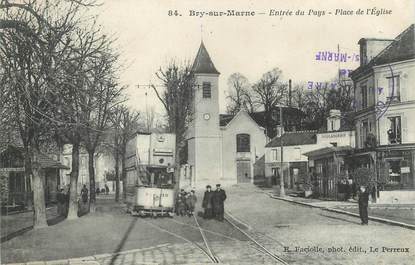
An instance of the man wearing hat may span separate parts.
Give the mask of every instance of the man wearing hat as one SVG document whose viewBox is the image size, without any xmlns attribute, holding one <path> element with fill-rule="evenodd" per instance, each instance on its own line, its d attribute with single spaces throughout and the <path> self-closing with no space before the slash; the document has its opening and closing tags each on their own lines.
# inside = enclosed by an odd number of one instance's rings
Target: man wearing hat
<svg viewBox="0 0 415 265">
<path fill-rule="evenodd" d="M 216 189 L 214 192 L 212 199 L 213 209 L 214 215 L 217 220 L 222 221 L 224 220 L 224 202 L 226 199 L 226 194 L 224 190 L 222 189 L 220 184 L 218 184 L 216 185 Z"/>
<path fill-rule="evenodd" d="M 206 191 L 205 191 L 202 203 L 202 207 L 204 208 L 204 216 L 202 216 L 206 219 L 211 219 L 213 216 L 213 208 L 212 201 L 213 193 L 215 193 L 211 190 L 211 186 L 209 185 L 206 186 Z"/>
<path fill-rule="evenodd" d="M 359 210 L 359 214 L 362 222 L 360 223 L 363 225 L 368 225 L 368 205 L 369 195 L 368 188 L 363 185 L 361 185 L 360 188 L 358 196 L 359 196 L 358 200 Z"/>
</svg>

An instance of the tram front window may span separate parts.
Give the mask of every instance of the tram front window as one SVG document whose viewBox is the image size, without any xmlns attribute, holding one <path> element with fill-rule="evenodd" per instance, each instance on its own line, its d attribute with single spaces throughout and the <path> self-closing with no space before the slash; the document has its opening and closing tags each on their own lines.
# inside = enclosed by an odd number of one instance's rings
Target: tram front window
<svg viewBox="0 0 415 265">
<path fill-rule="evenodd" d="M 170 188 L 172 187 L 174 183 L 173 178 L 173 174 L 171 173 L 167 173 L 165 169 L 160 169 L 156 168 L 158 169 L 152 169 L 147 176 L 148 181 L 148 185 L 152 187 L 166 188 Z"/>
</svg>

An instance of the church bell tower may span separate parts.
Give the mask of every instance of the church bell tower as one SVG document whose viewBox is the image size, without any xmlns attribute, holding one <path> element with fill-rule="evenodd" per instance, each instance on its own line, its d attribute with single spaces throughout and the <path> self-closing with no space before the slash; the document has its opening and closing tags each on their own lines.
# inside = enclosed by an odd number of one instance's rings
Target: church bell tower
<svg viewBox="0 0 415 265">
<path fill-rule="evenodd" d="M 220 74 L 215 67 L 205 47 L 203 41 L 199 49 L 191 69 L 195 79 L 195 85 L 192 122 L 189 128 L 188 135 L 188 163 L 191 167 L 192 186 L 201 188 L 208 184 L 213 185 L 220 181 L 222 177 L 222 161 L 221 152 L 222 148 L 221 135 L 219 125 L 219 103 L 218 80 Z"/>
</svg>

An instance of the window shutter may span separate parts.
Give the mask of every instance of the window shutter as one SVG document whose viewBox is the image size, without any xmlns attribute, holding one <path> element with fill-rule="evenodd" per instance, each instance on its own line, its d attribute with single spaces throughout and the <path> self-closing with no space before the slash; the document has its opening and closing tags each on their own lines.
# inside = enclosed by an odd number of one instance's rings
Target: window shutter
<svg viewBox="0 0 415 265">
<path fill-rule="evenodd" d="M 408 82 L 407 74 L 404 74 L 400 76 L 400 101 L 402 102 L 407 101 L 407 94 L 408 84 L 407 80 Z"/>
<path fill-rule="evenodd" d="M 402 133 L 401 138 L 402 136 L 401 143 L 407 143 L 408 141 L 408 135 L 407 122 L 407 118 L 406 116 L 402 116 L 401 119 L 401 125 Z"/>
<path fill-rule="evenodd" d="M 202 89 L 203 94 L 203 98 L 211 98 L 211 83 L 209 82 L 203 82 L 202 88 L 203 90 Z"/>
</svg>

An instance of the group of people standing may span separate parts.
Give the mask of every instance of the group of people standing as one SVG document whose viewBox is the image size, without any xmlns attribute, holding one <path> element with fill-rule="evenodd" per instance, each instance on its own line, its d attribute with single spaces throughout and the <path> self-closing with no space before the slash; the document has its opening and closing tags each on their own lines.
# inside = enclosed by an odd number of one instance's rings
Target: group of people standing
<svg viewBox="0 0 415 265">
<path fill-rule="evenodd" d="M 205 219 L 209 219 L 214 218 L 220 221 L 224 221 L 224 201 L 225 201 L 227 197 L 225 191 L 222 189 L 220 184 L 216 184 L 216 190 L 212 191 L 210 184 L 206 186 L 206 190 L 204 194 L 202 205 L 202 206 L 204 210 L 204 217 Z"/>
<path fill-rule="evenodd" d="M 338 189 L 339 193 L 343 193 L 344 195 L 344 201 L 347 201 L 352 198 L 356 197 L 358 191 L 358 187 L 356 183 L 351 179 L 342 179 L 338 186 Z"/>
<path fill-rule="evenodd" d="M 226 192 L 222 189 L 220 184 L 216 184 L 216 190 L 213 191 L 210 185 L 206 185 L 206 191 L 205 191 L 202 203 L 202 208 L 204 209 L 203 216 L 206 219 L 210 219 L 214 218 L 220 221 L 224 221 L 224 202 L 226 199 Z M 189 192 L 185 192 L 182 188 L 181 191 L 177 194 L 175 204 L 175 211 L 176 215 L 181 216 L 193 216 L 197 200 L 194 189 Z"/>
<path fill-rule="evenodd" d="M 194 189 L 189 192 L 185 192 L 184 189 L 181 189 L 176 198 L 176 208 L 175 206 L 176 211 L 176 215 L 185 216 L 183 215 L 192 216 L 194 213 L 194 211 L 197 200 Z"/>
</svg>

